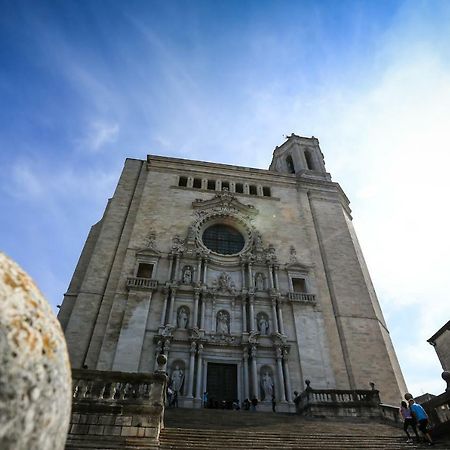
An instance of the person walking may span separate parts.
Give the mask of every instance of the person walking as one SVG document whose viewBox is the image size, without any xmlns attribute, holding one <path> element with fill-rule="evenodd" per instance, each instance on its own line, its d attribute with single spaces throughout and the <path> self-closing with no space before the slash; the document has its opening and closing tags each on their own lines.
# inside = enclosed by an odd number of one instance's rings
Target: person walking
<svg viewBox="0 0 450 450">
<path fill-rule="evenodd" d="M 435 445 L 427 429 L 428 424 L 429 420 L 428 421 L 428 416 L 423 408 L 420 404 L 415 403 L 414 399 L 412 398 L 408 400 L 411 413 L 413 417 L 417 422 L 419 429 L 425 437 L 428 442 L 428 445 Z"/>
<path fill-rule="evenodd" d="M 407 442 L 412 442 L 411 436 L 409 433 L 408 429 L 410 426 L 413 430 L 415 434 L 418 441 L 419 441 L 419 436 L 417 431 L 416 422 L 410 411 L 406 402 L 402 400 L 400 409 L 400 413 L 403 419 L 403 428 L 406 434 L 408 439 Z"/>
</svg>

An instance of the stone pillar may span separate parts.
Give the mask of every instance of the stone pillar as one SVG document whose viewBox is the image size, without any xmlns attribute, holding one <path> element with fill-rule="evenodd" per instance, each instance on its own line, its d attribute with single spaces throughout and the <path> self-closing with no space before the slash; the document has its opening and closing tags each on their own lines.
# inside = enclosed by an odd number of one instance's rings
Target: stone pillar
<svg viewBox="0 0 450 450">
<path fill-rule="evenodd" d="M 284 373 L 285 377 L 286 393 L 286 397 L 288 402 L 292 402 L 293 401 L 292 397 L 292 393 L 290 379 L 288 360 L 289 354 L 287 349 L 283 349 L 283 357 Z"/>
<path fill-rule="evenodd" d="M 251 348 L 251 361 L 252 375 L 253 393 L 252 391 L 253 397 L 258 399 L 259 395 L 258 394 L 258 382 L 257 369 L 256 354 L 257 350 L 256 346 L 253 345 Z"/>
<path fill-rule="evenodd" d="M 194 379 L 195 363 L 196 343 L 193 341 L 192 343 L 191 341 L 190 354 L 189 372 L 188 379 L 188 388 L 187 397 L 192 399 L 193 395 L 193 387 Z"/>
<path fill-rule="evenodd" d="M 273 332 L 278 332 L 280 331 L 277 318 L 276 303 L 276 299 L 274 298 L 271 299 L 272 311 L 273 330 Z"/>
<path fill-rule="evenodd" d="M 275 288 L 278 290 L 280 290 L 280 286 L 279 282 L 278 275 L 279 266 L 274 266 L 275 285 Z"/>
<path fill-rule="evenodd" d="M 245 268 L 245 264 L 243 263 L 241 263 L 241 273 L 242 285 L 242 289 L 245 289 L 246 285 Z"/>
<path fill-rule="evenodd" d="M 284 323 L 282 313 L 282 305 L 280 299 L 278 301 L 278 311 L 279 325 L 279 329 L 280 333 L 284 335 L 285 333 Z"/>
<path fill-rule="evenodd" d="M 192 327 L 194 328 L 198 326 L 198 313 L 199 299 L 200 293 L 198 289 L 195 289 L 194 292 L 194 307 L 193 314 Z"/>
<path fill-rule="evenodd" d="M 199 284 L 200 284 L 201 280 L 201 269 L 202 261 L 201 257 L 197 257 L 197 270 L 196 283 Z"/>
<path fill-rule="evenodd" d="M 212 321 L 211 326 L 211 330 L 214 334 L 217 330 L 216 329 L 216 324 L 215 309 L 216 303 L 214 297 L 212 301 L 211 317 L 211 321 Z"/>
<path fill-rule="evenodd" d="M 205 309 L 206 305 L 204 304 L 206 303 L 205 294 L 204 295 L 203 293 L 201 302 L 200 323 L 200 329 L 204 330 L 205 328 Z"/>
<path fill-rule="evenodd" d="M 164 326 L 166 323 L 166 312 L 168 299 L 169 293 L 169 289 L 165 289 L 167 290 L 164 290 L 164 294 L 163 309 L 162 307 L 161 315 L 160 326 Z"/>
<path fill-rule="evenodd" d="M 177 254 L 175 256 L 175 265 L 174 276 L 174 280 L 177 281 L 179 280 L 179 272 L 180 256 L 181 255 Z"/>
<path fill-rule="evenodd" d="M 278 400 L 282 402 L 286 402 L 285 390 L 284 383 L 284 378 L 282 364 L 282 351 L 280 347 L 276 347 L 276 355 L 277 373 L 278 383 L 277 381 L 278 391 L 278 396 L 279 396 Z"/>
<path fill-rule="evenodd" d="M 171 254 L 168 255 L 169 263 L 168 275 L 167 279 L 170 281 L 172 281 L 172 277 L 173 259 L 173 255 Z"/>
<path fill-rule="evenodd" d="M 241 298 L 242 302 L 242 329 L 243 333 L 246 333 L 247 331 L 247 321 L 246 302 L 246 296 L 244 295 L 243 294 Z"/>
<path fill-rule="evenodd" d="M 203 344 L 199 343 L 198 346 L 197 370 L 196 391 L 196 399 L 200 399 L 202 398 L 202 394 L 201 390 L 202 386 L 202 379 L 203 357 L 202 358 L 203 351 Z"/>
<path fill-rule="evenodd" d="M 251 332 L 255 331 L 255 325 L 254 306 L 254 298 L 253 294 L 250 294 L 249 299 L 249 306 L 250 324 L 250 330 Z"/>
<path fill-rule="evenodd" d="M 269 265 L 269 281 L 270 289 L 272 289 L 274 288 L 273 271 L 273 266 L 271 265 Z"/>
<path fill-rule="evenodd" d="M 244 399 L 248 399 L 249 397 L 249 379 L 248 362 L 249 356 L 248 349 L 246 346 L 243 351 L 243 377 L 244 395 Z"/>
<path fill-rule="evenodd" d="M 203 284 L 206 284 L 207 282 L 207 276 L 208 262 L 208 258 L 204 258 L 204 265 L 203 280 Z"/>
<path fill-rule="evenodd" d="M 167 322 L 172 325 L 175 325 L 174 320 L 174 303 L 175 301 L 176 289 L 172 287 L 170 297 L 169 312 Z"/>
<path fill-rule="evenodd" d="M 248 278 L 249 276 L 248 285 L 249 287 L 253 287 L 254 286 L 253 281 L 252 262 L 251 264 L 249 261 L 248 266 Z"/>
</svg>

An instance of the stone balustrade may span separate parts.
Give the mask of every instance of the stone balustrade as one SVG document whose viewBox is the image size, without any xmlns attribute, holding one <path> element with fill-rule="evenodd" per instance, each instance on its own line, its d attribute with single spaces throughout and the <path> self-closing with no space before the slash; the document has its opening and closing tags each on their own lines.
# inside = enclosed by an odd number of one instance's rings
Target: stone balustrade
<svg viewBox="0 0 450 450">
<path fill-rule="evenodd" d="M 433 428 L 433 436 L 450 435 L 450 391 L 447 391 L 421 404 L 428 414 L 428 415 Z"/>
<path fill-rule="evenodd" d="M 158 284 L 156 280 L 151 279 L 147 278 L 133 277 L 128 277 L 127 280 L 127 285 L 128 289 L 132 288 L 136 289 L 156 289 Z"/>
<path fill-rule="evenodd" d="M 134 373 L 73 369 L 72 375 L 73 389 L 72 417 L 66 449 L 78 449 L 85 444 L 93 446 L 108 443 L 121 445 L 132 439 L 142 440 L 142 447 L 157 446 L 160 431 L 163 423 L 164 407 L 164 399 L 167 381 L 167 377 L 163 372 L 147 373 Z"/>
<path fill-rule="evenodd" d="M 379 408 L 380 402 L 379 391 L 375 390 L 320 390 L 308 388 L 295 399 L 297 413 L 308 416 L 340 416 L 363 417 L 380 417 L 380 412 Z"/>
<path fill-rule="evenodd" d="M 293 292 L 289 292 L 288 295 L 289 300 L 292 301 L 310 304 L 315 304 L 316 302 L 316 298 L 315 294 L 307 293 Z"/>
</svg>

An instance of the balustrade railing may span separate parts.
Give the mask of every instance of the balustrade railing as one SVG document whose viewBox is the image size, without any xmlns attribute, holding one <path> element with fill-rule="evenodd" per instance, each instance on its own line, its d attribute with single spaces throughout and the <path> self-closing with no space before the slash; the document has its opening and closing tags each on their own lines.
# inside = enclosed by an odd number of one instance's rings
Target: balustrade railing
<svg viewBox="0 0 450 450">
<path fill-rule="evenodd" d="M 127 287 L 130 288 L 152 289 L 153 289 L 157 288 L 158 282 L 157 284 L 157 280 L 149 279 L 150 278 L 132 277 L 128 277 L 127 280 Z"/>
<path fill-rule="evenodd" d="M 161 386 L 165 383 L 164 379 L 164 375 L 152 374 L 142 374 L 115 372 L 102 372 L 91 370 L 81 370 L 73 369 L 73 398 L 75 403 L 83 400 L 108 402 L 127 401 L 138 401 L 145 402 L 150 400 L 154 384 Z M 162 388 L 158 388 L 158 396 Z"/>
<path fill-rule="evenodd" d="M 307 293 L 293 292 L 289 292 L 288 295 L 289 300 L 298 302 L 314 304 L 316 303 L 316 298 L 315 294 Z"/>
<path fill-rule="evenodd" d="M 380 402 L 379 391 L 375 390 L 344 390 L 316 389 L 308 388 L 293 400 L 295 401 L 297 412 L 304 415 L 345 416 L 380 416 L 379 407 Z"/>
<path fill-rule="evenodd" d="M 431 423 L 433 427 L 433 435 L 437 435 L 446 434 L 450 435 L 450 390 L 433 398 L 423 403 L 422 404 L 428 415 Z"/>
</svg>

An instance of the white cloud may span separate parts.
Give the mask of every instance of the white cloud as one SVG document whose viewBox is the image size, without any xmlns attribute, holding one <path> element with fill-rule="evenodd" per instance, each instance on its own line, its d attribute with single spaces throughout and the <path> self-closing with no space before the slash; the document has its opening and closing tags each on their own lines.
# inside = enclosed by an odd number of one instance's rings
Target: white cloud
<svg viewBox="0 0 450 450">
<path fill-rule="evenodd" d="M 90 124 L 87 135 L 81 142 L 82 146 L 87 146 L 87 148 L 96 152 L 100 150 L 108 144 L 115 143 L 118 137 L 120 128 L 118 123 L 112 123 L 104 121 L 95 121 Z"/>
</svg>

